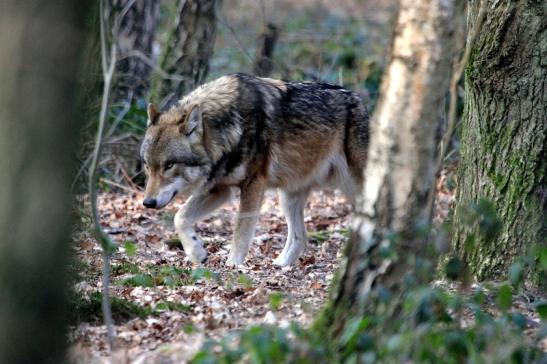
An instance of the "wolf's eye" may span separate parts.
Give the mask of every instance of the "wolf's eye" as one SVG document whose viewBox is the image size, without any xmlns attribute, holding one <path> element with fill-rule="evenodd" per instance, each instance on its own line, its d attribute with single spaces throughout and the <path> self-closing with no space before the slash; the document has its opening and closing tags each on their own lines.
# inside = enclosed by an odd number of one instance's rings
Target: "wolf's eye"
<svg viewBox="0 0 547 364">
<path fill-rule="evenodd" d="M 171 169 L 174 165 L 174 163 L 172 162 L 167 162 L 165 165 L 165 170 L 167 170 Z"/>
</svg>

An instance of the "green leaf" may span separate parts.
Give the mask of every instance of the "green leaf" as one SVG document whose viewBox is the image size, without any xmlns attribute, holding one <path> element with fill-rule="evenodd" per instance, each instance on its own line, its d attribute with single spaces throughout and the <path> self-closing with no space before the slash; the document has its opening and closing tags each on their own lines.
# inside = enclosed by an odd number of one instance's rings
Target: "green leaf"
<svg viewBox="0 0 547 364">
<path fill-rule="evenodd" d="M 523 330 L 526 328 L 526 319 L 522 314 L 518 313 L 512 313 L 510 317 L 512 322 L 522 331 Z"/>
<path fill-rule="evenodd" d="M 244 274 L 240 273 L 238 279 L 239 283 L 245 287 L 246 288 L 252 288 L 253 284 L 253 283 L 252 279 L 248 276 Z"/>
<path fill-rule="evenodd" d="M 509 278 L 512 285 L 515 288 L 519 287 L 523 280 L 524 276 L 524 264 L 521 262 L 516 262 L 511 265 L 509 272 Z"/>
<path fill-rule="evenodd" d="M 466 253 L 470 253 L 474 248 L 476 239 L 475 233 L 470 233 L 466 238 L 464 242 L 464 250 Z"/>
<path fill-rule="evenodd" d="M 282 294 L 278 292 L 274 292 L 269 296 L 269 300 L 270 306 L 273 311 L 277 311 L 279 308 L 282 302 L 283 298 Z"/>
<path fill-rule="evenodd" d="M 188 324 L 183 327 L 183 332 L 189 335 L 195 332 L 196 329 L 194 325 L 190 324 Z"/>
<path fill-rule="evenodd" d="M 155 282 L 153 277 L 149 274 L 137 274 L 125 279 L 122 281 L 122 285 L 127 286 L 131 286 L 135 287 L 136 286 L 151 287 L 155 286 Z"/>
<path fill-rule="evenodd" d="M 497 292 L 496 303 L 499 309 L 505 311 L 511 307 L 512 303 L 512 288 L 509 284 L 505 284 L 500 287 L 499 288 Z"/>
<path fill-rule="evenodd" d="M 133 256 L 136 254 L 137 250 L 137 244 L 131 241 L 128 241 L 128 240 L 124 242 L 124 248 L 126 252 L 127 256 Z"/>
<path fill-rule="evenodd" d="M 535 308 L 539 315 L 542 321 L 547 321 L 547 301 L 541 301 L 535 304 Z"/>
<path fill-rule="evenodd" d="M 213 279 L 214 277 L 214 273 L 208 269 L 206 268 L 201 267 L 194 269 L 191 274 L 191 277 L 193 281 L 197 281 L 203 278 L 208 279 Z"/>
</svg>

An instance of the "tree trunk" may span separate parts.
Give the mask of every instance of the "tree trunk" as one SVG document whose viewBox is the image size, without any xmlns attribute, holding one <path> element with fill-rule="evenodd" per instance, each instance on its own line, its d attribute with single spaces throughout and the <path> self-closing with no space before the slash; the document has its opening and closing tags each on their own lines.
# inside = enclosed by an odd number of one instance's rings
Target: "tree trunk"
<svg viewBox="0 0 547 364">
<path fill-rule="evenodd" d="M 160 1 L 156 0 L 111 0 L 113 17 L 120 17 L 118 34 L 114 34 L 120 56 L 116 71 L 117 77 L 113 90 L 112 104 L 115 105 L 124 102 L 131 103 L 135 100 L 145 97 L 150 87 L 150 76 L 151 70 L 150 63 L 153 62 L 152 48 L 159 19 Z M 144 58 L 149 59 L 148 63 Z"/>
<path fill-rule="evenodd" d="M 159 82 L 156 97 L 163 99 L 163 106 L 169 106 L 176 102 L 185 94 L 200 85 L 205 79 L 209 70 L 209 59 L 212 55 L 216 32 L 216 14 L 217 0 L 179 0 L 179 6 L 177 12 L 176 24 L 169 40 L 160 66 L 168 74 L 183 78 L 182 80 L 170 78 L 164 79 Z"/>
<path fill-rule="evenodd" d="M 505 277 L 514 257 L 529 254 L 534 246 L 546 244 L 547 168 L 547 62 L 547 8 L 544 1 L 497 1 L 487 0 L 485 21 L 473 47 L 466 71 L 465 88 L 465 110 L 463 118 L 458 182 L 457 205 L 454 221 L 455 230 L 454 241 L 456 250 L 466 256 L 471 272 L 480 280 Z M 469 206 L 484 198 L 491 202 L 503 225 L 494 232 L 484 228 L 489 222 L 487 215 L 473 225 L 469 221 Z M 470 28 L 478 18 L 478 1 L 474 0 L 470 6 L 468 20 Z M 532 278 L 537 284 L 539 276 L 537 272 Z"/>
<path fill-rule="evenodd" d="M 273 55 L 278 36 L 278 29 L 274 24 L 268 23 L 263 31 L 257 39 L 257 49 L 253 69 L 253 73 L 258 76 L 265 77 L 270 77 L 274 67 L 273 59 Z"/>
<path fill-rule="evenodd" d="M 356 206 L 352 237 L 347 247 L 340 271 L 340 280 L 318 326 L 328 327 L 328 335 L 335 338 L 334 351 L 343 352 L 344 343 L 341 338 L 353 321 L 382 306 L 386 309 L 381 316 L 392 323 L 400 319 L 401 296 L 405 277 L 414 272 L 414 266 L 424 245 L 426 235 L 424 231 L 431 221 L 428 198 L 434 184 L 435 168 L 436 133 L 450 74 L 454 9 L 453 1 L 431 0 L 401 0 L 390 62 L 385 72 L 379 105 L 372 120 L 368 161 L 361 201 Z M 389 305 L 378 304 L 386 294 L 390 296 Z"/>
<path fill-rule="evenodd" d="M 84 41 L 82 24 L 86 6 L 72 0 L 49 2 L 39 0 L 25 1 L 0 1 L 0 238 L 0 363 L 61 363 L 64 357 L 66 314 L 66 268 L 69 256 L 71 187 L 73 154 L 73 141 L 81 122 L 81 115 L 76 113 L 77 73 L 80 49 Z"/>
</svg>

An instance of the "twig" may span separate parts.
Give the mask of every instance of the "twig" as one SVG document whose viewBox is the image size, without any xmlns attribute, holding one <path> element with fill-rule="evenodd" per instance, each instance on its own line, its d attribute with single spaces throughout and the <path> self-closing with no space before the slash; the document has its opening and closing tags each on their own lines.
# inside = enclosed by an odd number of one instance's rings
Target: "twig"
<svg viewBox="0 0 547 364">
<path fill-rule="evenodd" d="M 139 192 L 143 190 L 139 187 L 139 186 L 135 184 L 131 178 L 122 164 L 120 164 L 119 167 L 119 169 L 122 175 L 126 180 L 127 182 L 131 187 L 134 191 L 135 192 Z"/>
<path fill-rule="evenodd" d="M 161 68 L 157 65 L 148 57 L 140 51 L 136 50 L 132 50 L 127 52 L 126 56 L 120 59 L 131 57 L 135 57 L 141 60 L 162 78 L 177 81 L 183 81 L 188 79 L 187 77 L 181 76 L 174 74 L 170 74 Z"/>
<path fill-rule="evenodd" d="M 112 124 L 105 134 L 104 140 L 108 140 L 110 138 L 115 131 L 119 124 L 126 115 L 130 108 L 130 103 L 126 101 L 125 101 L 123 105 L 123 108 L 119 112 Z"/>
<path fill-rule="evenodd" d="M 115 245 L 103 230 L 100 224 L 97 202 L 97 193 L 96 186 L 98 161 L 101 153 L 104 128 L 106 121 L 111 88 L 116 62 L 116 43 L 112 42 L 109 60 L 106 51 L 107 48 L 105 30 L 104 7 L 104 0 L 100 2 L 101 19 L 100 17 L 101 54 L 103 77 L 103 93 L 99 118 L 99 122 L 94 150 L 89 173 L 89 182 L 88 186 L 91 204 L 94 233 L 97 240 L 101 244 L 103 252 L 103 272 L 102 303 L 103 316 L 107 330 L 107 338 L 111 352 L 115 345 L 115 335 L 110 304 L 109 290 L 110 284 L 110 255 L 115 248 Z"/>
<path fill-rule="evenodd" d="M 228 28 L 241 49 L 249 60 L 252 65 L 254 61 L 252 57 L 243 44 L 235 31 L 220 14 L 217 14 L 218 18 L 222 24 Z"/>
<path fill-rule="evenodd" d="M 140 193 L 141 191 L 133 189 L 124 185 L 120 184 L 105 178 L 101 178 L 101 181 L 105 183 L 114 187 L 116 187 L 131 193 Z"/>
</svg>

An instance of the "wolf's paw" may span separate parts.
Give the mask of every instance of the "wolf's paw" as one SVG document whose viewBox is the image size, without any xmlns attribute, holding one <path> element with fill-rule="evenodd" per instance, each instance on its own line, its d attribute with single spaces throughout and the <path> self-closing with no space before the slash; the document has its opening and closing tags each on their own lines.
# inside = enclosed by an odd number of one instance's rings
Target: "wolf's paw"
<svg viewBox="0 0 547 364">
<path fill-rule="evenodd" d="M 190 251 L 186 252 L 188 257 L 193 263 L 200 264 L 204 263 L 207 259 L 207 251 L 202 247 L 198 247 L 196 248 L 195 248 Z"/>
<path fill-rule="evenodd" d="M 244 254 L 238 254 L 231 251 L 225 264 L 229 267 L 236 267 L 244 264 L 245 256 Z"/>
<path fill-rule="evenodd" d="M 278 266 L 283 267 L 292 265 L 296 259 L 289 259 L 291 258 L 283 254 L 280 254 L 273 262 L 272 264 Z"/>
</svg>

